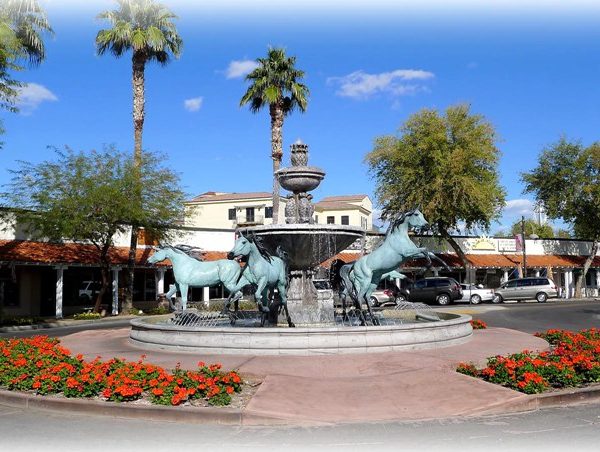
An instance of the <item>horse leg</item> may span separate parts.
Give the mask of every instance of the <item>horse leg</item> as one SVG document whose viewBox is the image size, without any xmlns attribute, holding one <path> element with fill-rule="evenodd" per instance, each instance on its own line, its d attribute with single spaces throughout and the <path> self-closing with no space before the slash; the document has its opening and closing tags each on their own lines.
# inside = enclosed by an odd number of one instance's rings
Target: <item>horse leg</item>
<svg viewBox="0 0 600 452">
<path fill-rule="evenodd" d="M 283 282 L 279 282 L 278 285 L 278 289 L 280 296 L 281 302 L 283 306 L 284 311 L 288 325 L 288 327 L 295 327 L 295 325 L 292 321 L 289 312 L 287 304 L 286 288 L 286 284 Z"/>
<path fill-rule="evenodd" d="M 182 309 L 184 312 L 187 308 L 188 286 L 189 288 L 188 284 L 179 284 L 181 295 L 182 305 Z"/>
<path fill-rule="evenodd" d="M 379 321 L 374 317 L 371 307 L 370 303 L 369 298 L 370 293 L 372 293 L 372 291 L 367 285 L 367 290 L 361 291 L 361 296 L 358 298 L 362 298 L 365 302 L 367 306 L 367 309 L 373 325 L 375 326 L 379 325 Z"/>
</svg>

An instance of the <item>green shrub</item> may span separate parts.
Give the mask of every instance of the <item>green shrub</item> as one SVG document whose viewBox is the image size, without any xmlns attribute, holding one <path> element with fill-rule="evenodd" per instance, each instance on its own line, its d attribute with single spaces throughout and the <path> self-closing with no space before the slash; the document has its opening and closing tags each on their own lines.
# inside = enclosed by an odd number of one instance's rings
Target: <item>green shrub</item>
<svg viewBox="0 0 600 452">
<path fill-rule="evenodd" d="M 0 326 L 25 326 L 37 324 L 42 323 L 45 319 L 38 317 L 7 317 L 0 319 Z"/>
<path fill-rule="evenodd" d="M 76 320 L 88 320 L 99 319 L 103 317 L 100 313 L 90 312 L 85 312 L 83 313 L 78 313 L 73 315 L 73 319 Z"/>
</svg>

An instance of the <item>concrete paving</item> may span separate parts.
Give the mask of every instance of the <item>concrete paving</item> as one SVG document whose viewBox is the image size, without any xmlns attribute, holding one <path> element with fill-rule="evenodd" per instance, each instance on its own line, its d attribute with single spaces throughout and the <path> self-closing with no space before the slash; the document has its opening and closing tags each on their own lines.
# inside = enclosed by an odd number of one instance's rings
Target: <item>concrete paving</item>
<svg viewBox="0 0 600 452">
<path fill-rule="evenodd" d="M 139 350 L 128 343 L 129 328 L 124 329 L 85 331 L 62 337 L 62 343 L 74 353 L 82 353 L 89 359 L 99 356 L 105 359 L 119 357 L 134 360 L 146 353 L 147 361 L 169 368 L 179 363 L 185 368 L 194 368 L 199 360 L 209 363 L 220 362 L 225 369 L 236 369 L 243 375 L 261 378 L 263 382 L 243 412 L 246 425 L 269 422 L 307 425 L 356 422 L 421 420 L 506 412 L 527 409 L 531 398 L 523 394 L 456 373 L 454 369 L 458 362 L 467 361 L 484 364 L 487 357 L 518 352 L 524 349 L 543 350 L 548 348 L 547 342 L 528 334 L 502 328 L 474 331 L 473 337 L 468 343 L 456 346 L 426 350 L 354 355 L 294 356 L 255 356 L 203 355 Z"/>
</svg>

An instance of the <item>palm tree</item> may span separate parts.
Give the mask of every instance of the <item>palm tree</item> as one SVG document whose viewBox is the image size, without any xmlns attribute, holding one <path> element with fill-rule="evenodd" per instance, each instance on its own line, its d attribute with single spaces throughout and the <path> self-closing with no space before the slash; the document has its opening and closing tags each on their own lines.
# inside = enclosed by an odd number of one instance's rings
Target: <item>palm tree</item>
<svg viewBox="0 0 600 452">
<path fill-rule="evenodd" d="M 273 179 L 273 222 L 278 224 L 279 202 L 279 183 L 274 173 L 280 168 L 283 154 L 283 141 L 282 132 L 284 117 L 295 109 L 299 109 L 302 112 L 306 111 L 309 92 L 308 87 L 299 81 L 304 77 L 304 72 L 295 68 L 296 58 L 286 56 L 284 48 L 269 48 L 267 57 L 255 59 L 259 66 L 248 74 L 245 79 L 251 83 L 240 102 L 240 106 L 248 104 L 251 111 L 255 114 L 268 104 L 271 121 L 271 141 L 274 178 Z"/>
<path fill-rule="evenodd" d="M 0 5 L 0 19 L 2 30 L 2 47 L 7 46 L 13 51 L 13 55 L 18 59 L 26 58 L 32 66 L 37 66 L 46 58 L 45 46 L 41 36 L 45 33 L 53 34 L 53 31 L 48 21 L 45 13 L 36 0 L 4 0 Z"/>
<path fill-rule="evenodd" d="M 19 111 L 16 105 L 20 87 L 24 84 L 11 76 L 11 72 L 23 70 L 22 62 L 27 61 L 30 66 L 38 66 L 45 58 L 46 54 L 42 34 L 46 33 L 53 34 L 52 29 L 43 10 L 35 0 L 2 0 L 0 4 L 0 108 L 13 112 Z M 2 119 L 0 119 L 0 136 L 4 133 Z M 0 150 L 4 144 L 0 141 Z"/>
<path fill-rule="evenodd" d="M 97 54 L 102 55 L 110 51 L 114 56 L 119 57 L 131 50 L 132 54 L 133 114 L 134 136 L 134 158 L 138 168 L 142 157 L 142 137 L 145 113 L 145 90 L 144 81 L 145 67 L 147 62 L 155 61 L 164 66 L 169 63 L 171 56 L 178 57 L 181 52 L 183 42 L 172 20 L 177 17 L 165 6 L 153 0 L 117 0 L 118 6 L 116 10 L 106 11 L 100 14 L 98 18 L 108 20 L 112 28 L 100 30 L 96 37 Z M 134 269 L 137 246 L 138 230 L 137 225 L 132 225 L 131 242 L 128 263 L 128 285 L 123 310 L 126 314 L 132 307 Z M 137 199 L 141 201 L 141 193 L 137 193 Z"/>
</svg>

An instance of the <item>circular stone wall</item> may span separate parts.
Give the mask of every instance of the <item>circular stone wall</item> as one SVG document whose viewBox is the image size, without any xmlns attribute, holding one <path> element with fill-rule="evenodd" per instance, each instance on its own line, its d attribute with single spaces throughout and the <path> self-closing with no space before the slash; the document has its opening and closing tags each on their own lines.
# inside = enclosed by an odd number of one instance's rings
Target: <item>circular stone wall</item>
<svg viewBox="0 0 600 452">
<path fill-rule="evenodd" d="M 130 343 L 143 348 L 193 352 L 205 354 L 285 355 L 307 355 L 384 352 L 400 350 L 435 348 L 460 344 L 469 340 L 472 336 L 471 317 L 467 315 L 437 313 L 443 320 L 435 322 L 421 322 L 380 326 L 357 327 L 269 328 L 220 327 L 189 328 L 166 324 L 154 323 L 146 319 L 135 319 L 131 321 Z"/>
</svg>

